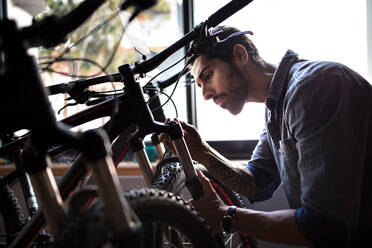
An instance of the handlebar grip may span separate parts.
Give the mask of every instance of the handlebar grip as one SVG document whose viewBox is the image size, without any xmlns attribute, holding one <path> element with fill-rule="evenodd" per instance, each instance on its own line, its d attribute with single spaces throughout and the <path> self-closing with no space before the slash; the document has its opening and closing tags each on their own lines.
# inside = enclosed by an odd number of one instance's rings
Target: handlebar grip
<svg viewBox="0 0 372 248">
<path fill-rule="evenodd" d="M 254 0 L 233 0 L 221 8 L 207 19 L 208 27 L 214 27 L 216 26 L 229 17 L 253 1 Z"/>
<path fill-rule="evenodd" d="M 65 93 L 65 91 L 61 84 L 57 84 L 59 85 L 54 85 L 45 87 L 47 95 L 54 95 L 58 94 Z"/>
</svg>

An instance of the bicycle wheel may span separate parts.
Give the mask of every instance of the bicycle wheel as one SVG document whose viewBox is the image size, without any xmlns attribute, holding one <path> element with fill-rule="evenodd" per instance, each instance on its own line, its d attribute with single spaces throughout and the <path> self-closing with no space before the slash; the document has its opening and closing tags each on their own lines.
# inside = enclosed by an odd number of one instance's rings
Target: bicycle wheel
<svg viewBox="0 0 372 248">
<path fill-rule="evenodd" d="M 21 230 L 25 222 L 25 219 L 21 208 L 17 198 L 12 190 L 8 184 L 3 183 L 1 176 L 0 178 L 0 208 L 2 231 L 0 238 L 1 239 L 0 244 L 10 244 L 15 238 L 17 233 Z"/>
<path fill-rule="evenodd" d="M 169 157 L 159 162 L 156 167 L 155 176 L 154 188 L 156 188 L 169 191 L 175 194 L 185 194 L 189 193 L 185 190 L 185 181 L 186 179 L 178 159 L 177 157 Z M 236 193 L 230 190 L 217 180 L 208 172 L 204 166 L 196 162 L 194 162 L 195 169 L 203 171 L 204 175 L 209 179 L 213 187 L 225 204 L 230 205 L 234 205 L 242 208 L 246 207 L 244 202 L 238 193 Z M 256 241 L 246 235 L 236 233 L 228 235 L 224 233 L 223 236 L 224 242 L 226 247 L 235 247 L 239 246 L 241 248 L 252 248 L 257 246 Z"/>
<path fill-rule="evenodd" d="M 143 229 L 144 243 L 142 247 L 172 247 L 218 247 L 209 227 L 204 223 L 202 219 L 192 207 L 184 200 L 180 196 L 176 196 L 170 192 L 154 189 L 142 188 L 144 189 L 136 189 L 123 193 L 142 224 Z M 110 231 L 110 226 L 106 221 L 101 203 L 98 201 L 93 203 L 88 209 L 80 211 L 73 210 L 70 219 L 56 241 L 54 247 L 106 247 L 110 242 L 113 247 L 138 247 L 133 245 L 129 246 L 125 241 L 125 246 L 117 245 L 113 245 L 112 239 L 113 235 Z M 154 231 L 153 226 L 159 227 L 158 231 Z M 161 242 L 159 246 L 159 237 Z"/>
</svg>

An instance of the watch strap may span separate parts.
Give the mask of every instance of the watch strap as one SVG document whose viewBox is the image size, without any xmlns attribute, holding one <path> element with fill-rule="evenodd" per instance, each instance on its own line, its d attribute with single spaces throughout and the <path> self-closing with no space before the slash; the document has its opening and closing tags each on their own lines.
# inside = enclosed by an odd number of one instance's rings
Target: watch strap
<svg viewBox="0 0 372 248">
<path fill-rule="evenodd" d="M 237 207 L 235 206 L 230 206 L 223 216 L 221 221 L 221 225 L 223 230 L 228 233 L 232 233 L 235 232 L 235 220 Z"/>
<path fill-rule="evenodd" d="M 226 210 L 225 216 L 229 216 L 233 218 L 234 219 L 235 219 L 236 213 L 236 211 L 237 207 L 235 206 L 230 206 L 227 211 Z"/>
</svg>

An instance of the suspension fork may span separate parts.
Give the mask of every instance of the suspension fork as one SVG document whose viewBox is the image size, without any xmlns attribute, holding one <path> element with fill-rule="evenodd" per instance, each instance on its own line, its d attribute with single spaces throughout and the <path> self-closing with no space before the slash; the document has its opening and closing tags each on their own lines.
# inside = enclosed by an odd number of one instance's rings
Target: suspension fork
<svg viewBox="0 0 372 248">
<path fill-rule="evenodd" d="M 65 222 L 66 218 L 62 205 L 63 202 L 54 177 L 50 168 L 50 161 L 49 157 L 45 156 L 45 150 L 34 144 L 36 139 L 29 139 L 26 144 L 25 151 L 22 158 L 25 163 L 26 167 L 25 167 L 30 176 L 31 183 L 34 189 L 37 201 L 44 213 L 46 219 L 50 227 L 51 233 L 56 237 L 59 233 Z"/>
<path fill-rule="evenodd" d="M 108 219 L 116 233 L 130 232 L 134 228 L 136 228 L 136 223 L 132 219 L 132 212 L 128 203 L 125 198 L 121 198 L 121 188 L 115 166 L 110 155 L 109 150 L 110 144 L 108 139 L 102 131 L 89 131 L 84 133 L 83 150 L 83 156 L 86 157 L 88 165 L 92 168 L 94 177 L 96 180 L 98 187 L 98 192 L 104 206 Z"/>
<path fill-rule="evenodd" d="M 176 125 L 172 124 L 175 130 L 169 134 L 171 138 L 177 154 L 183 168 L 185 174 L 186 180 L 185 184 L 191 194 L 193 199 L 196 200 L 200 199 L 204 194 L 202 186 L 197 176 L 197 173 L 194 167 L 191 156 L 187 147 L 185 140 L 184 140 L 182 128 L 179 122 L 176 122 Z"/>
<path fill-rule="evenodd" d="M 23 150 L 19 149 L 21 150 L 17 150 L 13 156 L 13 158 L 16 168 L 16 172 L 22 191 L 22 193 L 28 213 L 27 211 L 29 217 L 33 216 L 37 211 L 38 207 L 34 191 L 31 184 L 30 178 L 28 174 L 25 169 L 22 157 Z"/>
<path fill-rule="evenodd" d="M 131 145 L 132 148 L 134 152 L 140 168 L 142 174 L 146 183 L 147 187 L 152 187 L 154 182 L 154 172 L 150 161 L 146 153 L 143 142 L 142 140 L 136 142 L 136 144 Z"/>
<path fill-rule="evenodd" d="M 176 148 L 176 152 L 179 157 L 185 173 L 186 179 L 186 185 L 194 199 L 199 199 L 204 193 L 201 185 L 198 179 L 196 171 L 193 165 L 192 160 L 183 137 L 183 132 L 180 123 L 176 122 L 163 123 L 155 121 L 151 112 L 144 98 L 142 87 L 134 80 L 133 73 L 128 64 L 119 67 L 119 71 L 124 82 L 128 99 L 131 106 L 127 106 L 132 110 L 130 113 L 132 120 L 137 124 L 138 129 L 130 139 L 129 142 L 139 161 L 141 169 L 143 170 L 145 179 L 148 186 L 152 185 L 154 178 L 152 168 L 147 156 L 144 151 L 142 140 L 146 135 L 154 133 L 165 133 L 170 136 Z"/>
<path fill-rule="evenodd" d="M 121 193 L 121 189 L 115 167 L 109 152 L 109 142 L 102 131 L 88 131 L 83 133 L 81 138 L 74 137 L 62 138 L 68 140 L 68 142 L 73 142 L 80 147 L 83 155 L 86 159 L 88 164 L 91 168 L 98 185 L 98 193 L 105 207 L 106 215 L 115 233 L 129 232 L 136 224 L 131 217 L 131 212 L 129 204 L 125 199 L 120 197 Z M 32 142 L 32 138 L 25 151 L 24 158 L 38 201 L 54 236 L 58 235 L 65 222 L 66 218 L 62 205 L 62 199 L 55 180 L 50 168 L 50 159 L 45 155 L 47 151 L 39 148 L 38 142 Z M 60 132 L 57 136 L 61 136 Z M 65 133 L 62 135 L 69 135 Z"/>
<path fill-rule="evenodd" d="M 196 200 L 201 198 L 204 194 L 203 189 L 200 183 L 189 152 L 187 146 L 183 137 L 183 132 L 180 123 L 174 121 L 166 123 L 159 123 L 155 122 L 149 127 L 140 127 L 133 135 L 130 139 L 129 142 L 132 148 L 135 153 L 145 180 L 148 187 L 152 187 L 154 180 L 154 175 L 152 167 L 146 154 L 144 148 L 142 140 L 146 135 L 155 132 L 164 133 L 168 134 L 171 138 L 177 154 L 179 158 L 185 174 L 186 180 L 185 184 L 192 196 Z"/>
</svg>

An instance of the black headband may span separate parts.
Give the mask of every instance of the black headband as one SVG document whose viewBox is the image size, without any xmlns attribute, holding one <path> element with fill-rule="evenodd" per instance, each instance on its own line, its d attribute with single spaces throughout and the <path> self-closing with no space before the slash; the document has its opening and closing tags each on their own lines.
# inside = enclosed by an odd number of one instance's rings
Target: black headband
<svg viewBox="0 0 372 248">
<path fill-rule="evenodd" d="M 219 30 L 215 32 L 214 33 L 215 28 L 211 28 L 206 32 L 207 36 L 194 42 L 188 52 L 188 56 L 190 57 L 189 62 L 191 62 L 198 56 L 200 51 L 205 48 L 210 49 L 225 42 L 231 38 L 234 37 L 247 34 L 253 35 L 253 31 L 243 31 L 235 32 L 231 34 L 225 38 L 221 40 L 218 36 L 224 32 L 223 30 Z"/>
</svg>

